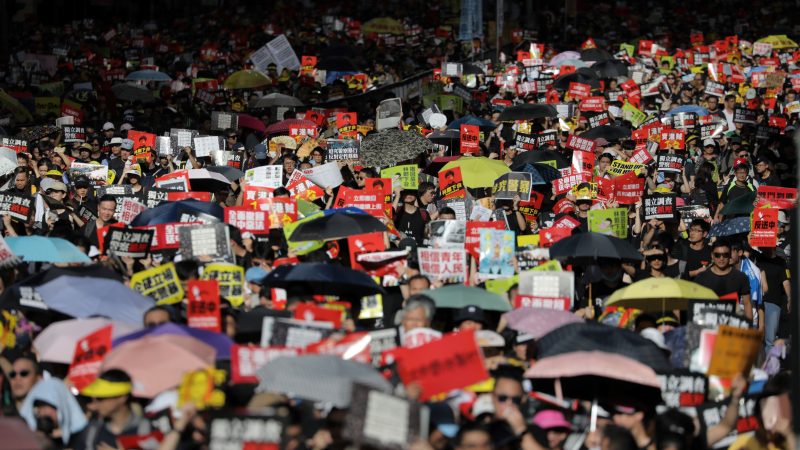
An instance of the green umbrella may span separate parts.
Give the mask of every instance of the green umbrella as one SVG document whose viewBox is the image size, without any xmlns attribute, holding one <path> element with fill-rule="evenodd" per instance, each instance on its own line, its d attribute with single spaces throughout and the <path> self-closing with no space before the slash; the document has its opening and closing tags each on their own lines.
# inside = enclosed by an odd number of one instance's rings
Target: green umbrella
<svg viewBox="0 0 800 450">
<path fill-rule="evenodd" d="M 721 213 L 724 216 L 730 216 L 747 215 L 751 214 L 754 209 L 754 202 L 756 198 L 756 192 L 752 192 L 738 197 L 725 204 Z"/>
<path fill-rule="evenodd" d="M 485 310 L 489 310 L 505 312 L 511 310 L 511 307 L 507 300 L 497 294 L 492 293 L 480 288 L 464 286 L 465 285 L 449 285 L 436 289 L 423 291 L 422 294 L 433 299 L 437 308 L 460 308 L 471 305 L 479 306 Z"/>
</svg>

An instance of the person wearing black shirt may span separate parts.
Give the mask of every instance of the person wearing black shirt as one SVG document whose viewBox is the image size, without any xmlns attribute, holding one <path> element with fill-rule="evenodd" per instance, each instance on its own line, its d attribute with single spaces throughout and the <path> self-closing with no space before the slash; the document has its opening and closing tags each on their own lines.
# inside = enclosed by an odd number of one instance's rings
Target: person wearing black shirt
<svg viewBox="0 0 800 450">
<path fill-rule="evenodd" d="M 771 350 L 777 332 L 781 314 L 784 310 L 788 312 L 789 304 L 787 301 L 790 293 L 790 281 L 787 275 L 787 270 L 786 261 L 782 258 L 776 255 L 774 248 L 765 248 L 760 249 L 761 253 L 755 261 L 757 265 L 765 274 L 768 288 L 763 297 L 764 301 L 765 319 L 765 350 L 767 354 Z"/>
<path fill-rule="evenodd" d="M 704 272 L 711 261 L 711 253 L 706 241 L 710 227 L 706 221 L 702 219 L 696 219 L 691 222 L 688 231 L 688 241 L 681 241 L 681 248 L 680 259 L 686 261 L 686 265 L 684 271 L 684 275 L 687 280 L 693 280 L 700 274 Z"/>
<path fill-rule="evenodd" d="M 755 194 L 756 189 L 753 185 L 752 181 L 749 177 L 749 164 L 745 159 L 737 158 L 734 163 L 734 178 L 723 187 L 718 208 L 714 217 L 715 222 L 722 222 L 722 212 L 724 205 L 737 198 L 751 193 Z"/>
<path fill-rule="evenodd" d="M 772 163 L 767 157 L 762 155 L 756 160 L 755 167 L 756 174 L 754 178 L 759 186 L 781 186 L 780 181 L 776 174 L 775 175 L 772 169 Z"/>
<path fill-rule="evenodd" d="M 745 274 L 732 266 L 731 259 L 732 250 L 729 243 L 725 239 L 720 239 L 715 242 L 712 247 L 712 251 L 713 263 L 709 269 L 702 272 L 695 278 L 695 282 L 712 290 L 719 296 L 723 296 L 734 293 L 742 300 L 737 304 L 742 304 L 744 309 L 744 315 L 748 321 L 753 321 L 753 315 L 749 280 Z"/>
<path fill-rule="evenodd" d="M 427 211 L 416 206 L 417 197 L 414 191 L 404 191 L 397 197 L 402 198 L 402 205 L 396 206 L 395 215 L 395 226 L 398 230 L 415 239 L 417 245 L 422 246 L 424 242 L 424 237 L 425 224 L 430 220 Z"/>
</svg>

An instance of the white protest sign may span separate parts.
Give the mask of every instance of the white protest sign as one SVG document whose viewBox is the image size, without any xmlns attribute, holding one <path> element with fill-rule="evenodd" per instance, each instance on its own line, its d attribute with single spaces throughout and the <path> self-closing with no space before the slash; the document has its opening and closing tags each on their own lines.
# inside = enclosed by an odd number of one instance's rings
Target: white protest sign
<svg viewBox="0 0 800 450">
<path fill-rule="evenodd" d="M 306 169 L 302 172 L 307 178 L 319 186 L 326 189 L 335 187 L 340 185 L 344 182 L 338 165 L 336 162 L 332 162 Z"/>
<path fill-rule="evenodd" d="M 205 136 L 201 137 L 194 137 L 194 151 L 195 157 L 204 157 L 211 156 L 215 152 L 222 149 L 220 147 L 219 137 L 215 136 Z"/>
<path fill-rule="evenodd" d="M 247 170 L 245 174 L 245 183 L 255 182 L 262 186 L 273 188 L 282 187 L 283 165 L 268 165 L 266 166 L 261 166 Z"/>
</svg>

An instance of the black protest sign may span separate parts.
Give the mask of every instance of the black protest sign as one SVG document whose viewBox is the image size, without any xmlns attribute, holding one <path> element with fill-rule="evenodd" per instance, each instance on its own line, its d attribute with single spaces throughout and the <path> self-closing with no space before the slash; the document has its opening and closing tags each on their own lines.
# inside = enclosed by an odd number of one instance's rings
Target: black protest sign
<svg viewBox="0 0 800 450">
<path fill-rule="evenodd" d="M 512 199 L 516 196 L 520 197 L 522 201 L 530 201 L 532 182 L 532 174 L 525 172 L 511 172 L 501 176 L 495 180 L 493 187 L 493 194 L 496 199 Z"/>
<path fill-rule="evenodd" d="M 528 134 L 516 132 L 515 141 L 514 146 L 519 149 L 524 150 L 533 150 L 537 148 L 537 136 L 533 134 Z"/>
<path fill-rule="evenodd" d="M 662 172 L 666 172 L 679 173 L 682 171 L 684 164 L 684 157 L 681 155 L 662 152 L 657 155 L 657 171 Z"/>
<path fill-rule="evenodd" d="M 19 194 L 0 193 L 0 214 L 7 214 L 13 219 L 26 222 L 30 219 L 33 209 L 33 198 L 30 196 Z"/>
<path fill-rule="evenodd" d="M 225 112 L 213 111 L 211 118 L 211 130 L 225 130 L 230 128 L 234 130 L 238 128 L 238 114 L 229 112 Z"/>
<path fill-rule="evenodd" d="M 228 167 L 232 167 L 237 169 L 241 169 L 244 159 L 244 152 L 227 152 L 227 159 L 226 164 Z"/>
<path fill-rule="evenodd" d="M 77 210 L 77 214 L 81 219 L 81 220 L 85 222 L 89 222 L 98 219 L 96 212 L 85 205 L 81 205 Z"/>
<path fill-rule="evenodd" d="M 270 409 L 267 414 L 248 414 L 220 412 L 212 412 L 208 429 L 209 430 L 208 445 L 209 450 L 247 449 L 279 449 L 282 442 L 285 420 L 273 413 Z"/>
<path fill-rule="evenodd" d="M 709 327 L 716 329 L 721 325 L 725 325 L 740 328 L 750 328 L 750 322 L 744 317 L 736 314 L 736 302 L 731 300 L 691 300 L 689 303 L 688 320 L 700 326 Z"/>
<path fill-rule="evenodd" d="M 180 250 L 184 258 L 189 259 L 223 259 L 230 258 L 231 253 L 230 242 L 230 233 L 227 224 L 221 223 L 197 225 L 183 227 L 179 230 L 180 242 Z"/>
<path fill-rule="evenodd" d="M 157 188 L 151 187 L 147 192 L 145 196 L 145 205 L 148 208 L 153 208 L 158 206 L 164 203 L 168 202 L 169 189 Z"/>
<path fill-rule="evenodd" d="M 546 145 L 551 145 L 555 146 L 557 142 L 557 132 L 554 130 L 548 130 L 542 132 L 537 135 L 536 139 L 537 147 L 540 147 Z"/>
<path fill-rule="evenodd" d="M 704 374 L 690 371 L 686 369 L 675 369 L 667 373 L 661 373 L 657 375 L 661 383 L 661 390 L 664 403 L 668 408 L 676 408 L 697 406 L 705 403 L 708 390 L 708 379 Z"/>
<path fill-rule="evenodd" d="M 105 186 L 99 186 L 95 188 L 97 197 L 99 198 L 105 195 L 109 195 L 117 197 L 128 196 L 133 196 L 133 185 L 107 185 Z"/>
<path fill-rule="evenodd" d="M 265 317 L 263 322 L 261 338 L 261 347 L 273 346 L 277 346 L 293 348 L 304 348 L 309 345 L 315 343 L 332 335 L 335 331 L 331 322 L 323 322 L 303 321 L 283 318 Z"/>
<path fill-rule="evenodd" d="M 624 91 L 618 89 L 616 90 L 606 90 L 605 95 L 606 99 L 610 102 L 615 102 L 620 101 L 620 102 L 624 99 L 624 95 L 625 95 Z"/>
<path fill-rule="evenodd" d="M 376 448 L 389 449 L 406 449 L 416 440 L 427 437 L 423 430 L 427 428 L 427 408 L 423 405 L 373 389 L 367 386 L 356 383 L 353 384 L 350 404 L 344 427 L 344 436 L 353 441 L 356 446 L 360 448 L 368 446 Z"/>
<path fill-rule="evenodd" d="M 734 115 L 733 122 L 738 123 L 750 125 L 755 125 L 758 111 L 753 109 L 749 109 L 740 107 L 734 107 Z"/>
<path fill-rule="evenodd" d="M 111 228 L 104 240 L 105 247 L 104 252 L 110 255 L 115 256 L 137 258 L 144 258 L 149 254 L 154 230 L 131 229 L 127 228 L 120 229 L 118 228 Z"/>
<path fill-rule="evenodd" d="M 757 401 L 754 397 L 746 397 L 738 403 L 739 411 L 737 422 L 731 433 L 715 444 L 710 448 L 717 449 L 721 449 L 728 448 L 739 436 L 753 432 L 760 427 L 756 416 Z M 696 407 L 698 417 L 701 423 L 701 429 L 707 430 L 722 422 L 728 406 L 727 400 L 722 402 L 708 402 Z"/>
<path fill-rule="evenodd" d="M 644 219 L 647 220 L 655 219 L 662 220 L 670 220 L 676 218 L 676 198 L 675 194 L 653 194 L 655 195 L 645 196 L 643 198 Z"/>
<path fill-rule="evenodd" d="M 172 128 L 169 135 L 173 154 L 177 154 L 183 147 L 192 147 L 194 142 L 195 137 L 199 136 L 199 132 L 197 130 L 185 129 L 180 129 Z"/>
<path fill-rule="evenodd" d="M 672 116 L 672 125 L 674 128 L 686 130 L 694 128 L 698 122 L 696 113 L 686 112 L 681 112 Z"/>
<path fill-rule="evenodd" d="M 398 337 L 398 333 L 396 328 L 388 328 L 386 329 L 375 330 L 369 332 L 370 338 L 370 352 L 373 364 L 376 366 L 381 366 L 381 354 L 386 351 L 397 347 Z"/>
<path fill-rule="evenodd" d="M 84 127 L 76 126 L 63 126 L 63 141 L 66 143 L 85 142 L 86 138 L 86 133 Z"/>
<path fill-rule="evenodd" d="M 713 123 L 704 124 L 700 126 L 700 138 L 704 140 L 711 138 L 715 138 L 721 135 L 725 127 L 724 123 L 720 122 L 711 122 Z"/>
<path fill-rule="evenodd" d="M 756 140 L 767 140 L 771 139 L 780 135 L 782 129 L 775 127 L 759 125 L 756 130 Z"/>
<path fill-rule="evenodd" d="M 604 112 L 597 113 L 588 118 L 589 129 L 594 128 L 602 125 L 606 125 L 610 123 L 610 117 L 607 111 L 602 111 Z"/>
<path fill-rule="evenodd" d="M 360 141 L 353 139 L 327 139 L 327 159 L 331 161 L 355 160 L 359 160 Z"/>
</svg>

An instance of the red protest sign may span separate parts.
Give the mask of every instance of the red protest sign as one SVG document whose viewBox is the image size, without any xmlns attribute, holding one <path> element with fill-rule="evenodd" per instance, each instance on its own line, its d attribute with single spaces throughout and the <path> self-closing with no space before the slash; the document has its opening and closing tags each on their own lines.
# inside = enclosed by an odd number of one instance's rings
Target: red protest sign
<svg viewBox="0 0 800 450">
<path fill-rule="evenodd" d="M 426 401 L 435 395 L 474 384 L 486 380 L 488 376 L 483 360 L 482 354 L 473 331 L 446 334 L 440 339 L 414 349 L 401 352 L 398 356 L 398 372 L 404 384 L 417 383 L 422 391 L 421 400 Z"/>
<path fill-rule="evenodd" d="M 271 198 L 274 188 L 269 187 L 246 184 L 245 183 L 243 193 L 243 204 L 248 205 L 255 209 L 259 199 Z"/>
<path fill-rule="evenodd" d="M 189 327 L 207 330 L 217 332 L 221 332 L 220 297 L 218 280 L 189 280 L 187 287 L 187 323 Z"/>
<path fill-rule="evenodd" d="M 478 221 L 467 221 L 466 226 L 465 248 L 474 259 L 479 259 L 480 237 L 480 231 L 483 229 L 505 230 L 505 223 L 501 221 L 484 222 Z"/>
<path fill-rule="evenodd" d="M 306 354 L 311 354 L 332 355 L 367 364 L 372 362 L 370 350 L 370 344 L 371 338 L 368 332 L 359 332 L 357 333 L 350 333 L 340 338 L 336 337 L 327 338 L 315 343 L 306 346 L 302 353 Z"/>
<path fill-rule="evenodd" d="M 514 308 L 528 307 L 569 311 L 571 302 L 569 297 L 543 297 L 528 295 L 521 295 L 519 294 L 514 297 L 513 302 Z"/>
<path fill-rule="evenodd" d="M 196 191 L 182 192 L 177 191 L 175 192 L 167 192 L 167 200 L 172 202 L 173 201 L 178 201 L 192 199 L 205 202 L 211 202 L 211 192 L 194 192 Z"/>
<path fill-rule="evenodd" d="M 295 170 L 287 183 L 286 187 L 295 198 L 313 201 L 323 197 L 324 193 L 323 189 L 308 179 L 302 172 Z"/>
<path fill-rule="evenodd" d="M 788 209 L 793 208 L 797 200 L 797 189 L 771 186 L 759 186 L 757 190 L 757 196 L 764 203 L 772 207 L 782 209 Z"/>
<path fill-rule="evenodd" d="M 234 344 L 231 349 L 231 382 L 234 384 L 253 384 L 258 383 L 258 379 L 256 375 L 256 370 L 265 365 L 270 361 L 283 356 L 297 356 L 300 352 L 300 348 L 295 348 L 281 347 L 277 346 L 273 347 L 259 347 Z"/>
<path fill-rule="evenodd" d="M 768 126 L 778 128 L 782 131 L 786 128 L 787 124 L 787 119 L 783 117 L 774 116 L 770 116 L 768 120 Z M 797 79 L 800 80 L 800 78 Z"/>
<path fill-rule="evenodd" d="M 566 147 L 577 151 L 590 152 L 594 153 L 596 149 L 597 144 L 595 140 L 584 138 L 574 135 L 570 135 L 567 140 Z"/>
<path fill-rule="evenodd" d="M 254 234 L 268 234 L 270 229 L 269 224 L 269 218 L 266 211 L 254 210 L 246 206 L 238 206 L 234 207 L 225 207 L 224 211 L 225 217 L 225 222 L 238 228 L 243 232 L 250 232 Z"/>
<path fill-rule="evenodd" d="M 523 215 L 528 223 L 535 222 L 539 214 L 544 197 L 542 193 L 532 190 L 530 200 L 528 201 L 521 201 L 519 204 L 519 210 Z"/>
<path fill-rule="evenodd" d="M 384 217 L 385 196 L 383 192 L 370 191 L 364 190 L 350 190 L 345 193 L 344 198 L 345 204 L 348 206 L 358 208 L 371 215 L 378 218 Z"/>
<path fill-rule="evenodd" d="M 778 208 L 757 208 L 752 212 L 751 219 L 751 232 L 749 235 L 749 244 L 753 247 L 776 247 L 777 243 L 778 223 Z"/>
<path fill-rule="evenodd" d="M 600 112 L 605 110 L 605 98 L 602 96 L 590 96 L 582 99 L 579 105 L 579 109 L 582 111 L 587 111 Z"/>
<path fill-rule="evenodd" d="M 317 56 L 303 55 L 301 58 L 301 75 L 312 75 L 313 71 L 317 64 Z"/>
<path fill-rule="evenodd" d="M 152 152 L 155 147 L 156 135 L 151 133 L 132 130 L 129 130 L 127 134 L 128 139 L 133 140 L 133 155 L 136 161 L 145 161 L 149 164 L 152 160 Z"/>
<path fill-rule="evenodd" d="M 314 110 L 310 110 L 305 113 L 304 119 L 314 122 L 318 126 L 322 126 L 324 123 L 326 118 L 324 114 L 318 111 Z"/>
<path fill-rule="evenodd" d="M 361 254 L 384 251 L 386 248 L 383 232 L 374 232 L 350 236 L 347 238 L 351 267 L 357 270 L 364 270 L 363 266 L 357 262 L 357 256 Z"/>
<path fill-rule="evenodd" d="M 311 321 L 320 321 L 329 322 L 333 324 L 336 329 L 340 328 L 343 319 L 343 315 L 341 311 L 324 308 L 308 302 L 305 302 L 298 305 L 294 312 L 294 318 L 298 320 Z"/>
<path fill-rule="evenodd" d="M 336 113 L 336 126 L 338 131 L 338 135 L 343 138 L 351 138 L 353 139 L 357 137 L 357 127 L 358 123 L 357 118 L 357 113 L 353 112 L 346 112 L 342 113 Z"/>
<path fill-rule="evenodd" d="M 342 185 L 340 186 L 333 204 L 333 208 L 342 208 L 347 206 L 346 199 L 350 192 L 355 190 Z"/>
<path fill-rule="evenodd" d="M 462 154 L 471 153 L 480 153 L 479 143 L 480 139 L 480 128 L 476 125 L 470 125 L 462 124 L 460 127 L 460 151 Z"/>
<path fill-rule="evenodd" d="M 660 135 L 659 148 L 663 150 L 670 149 L 681 150 L 685 150 L 685 132 L 681 130 L 662 128 Z"/>
<path fill-rule="evenodd" d="M 151 241 L 151 251 L 167 250 L 178 249 L 180 246 L 180 238 L 179 231 L 181 227 L 202 224 L 202 222 L 180 222 L 176 223 L 161 224 L 139 227 L 133 227 L 136 229 L 145 229 L 154 231 L 153 237 Z"/>
<path fill-rule="evenodd" d="M 539 234 L 540 238 L 539 245 L 541 247 L 548 247 L 560 240 L 567 237 L 571 236 L 572 232 L 571 228 L 560 227 L 556 227 L 555 225 L 549 228 L 545 228 L 541 229 Z M 574 220 L 576 220 L 568 216 L 563 217 Z"/>
<path fill-rule="evenodd" d="M 586 172 L 591 173 L 594 169 L 595 162 L 594 153 L 592 152 L 578 150 L 574 150 L 572 156 L 572 173 L 581 172 Z"/>
<path fill-rule="evenodd" d="M 570 82 L 568 90 L 568 93 L 572 98 L 581 100 L 586 98 L 590 96 L 591 90 L 591 86 L 587 84 L 575 82 Z"/>
<path fill-rule="evenodd" d="M 466 196 L 465 186 L 464 185 L 460 167 L 453 167 L 453 168 L 445 170 L 439 172 L 438 176 L 441 195 L 444 200 L 455 198 L 462 198 Z"/>
<path fill-rule="evenodd" d="M 256 201 L 259 210 L 268 212 L 270 228 L 282 228 L 286 223 L 290 223 L 296 221 L 298 216 L 297 207 L 297 202 L 296 198 L 273 197 L 269 198 L 261 198 Z"/>
<path fill-rule="evenodd" d="M 583 182 L 588 182 L 591 178 L 591 173 L 588 173 L 580 171 L 571 170 L 570 173 L 555 180 L 553 184 L 553 191 L 556 195 L 565 193 L 572 189 L 572 187 Z"/>
<path fill-rule="evenodd" d="M 109 325 L 93 332 L 78 341 L 76 344 L 73 358 L 68 371 L 68 379 L 79 391 L 82 390 L 94 381 L 99 374 L 102 362 L 106 354 L 110 351 L 112 344 L 112 329 L 113 325 Z"/>
<path fill-rule="evenodd" d="M 645 180 L 636 176 L 635 172 L 629 172 L 613 179 L 613 194 L 616 201 L 620 204 L 634 204 L 638 201 L 642 194 L 644 189 Z"/>
<path fill-rule="evenodd" d="M 154 187 L 159 188 L 167 189 L 171 191 L 191 191 L 191 186 L 187 170 L 181 170 L 156 178 L 154 181 Z"/>
</svg>

